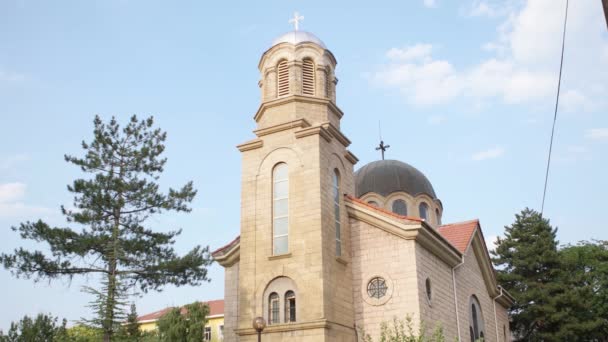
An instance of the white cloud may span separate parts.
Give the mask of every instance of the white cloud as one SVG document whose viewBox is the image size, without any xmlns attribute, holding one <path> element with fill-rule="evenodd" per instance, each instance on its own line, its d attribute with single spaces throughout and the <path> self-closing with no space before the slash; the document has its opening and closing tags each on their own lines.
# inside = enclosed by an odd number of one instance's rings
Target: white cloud
<svg viewBox="0 0 608 342">
<path fill-rule="evenodd" d="M 591 155 L 588 149 L 584 146 L 570 145 L 572 146 L 567 146 L 565 150 L 558 152 L 555 157 L 555 160 L 561 162 L 576 162 L 580 161 L 591 160 Z"/>
<path fill-rule="evenodd" d="M 496 241 L 498 237 L 497 235 L 491 235 L 485 240 L 486 246 L 489 252 L 493 251 L 497 247 L 496 242 Z"/>
<path fill-rule="evenodd" d="M 499 157 L 503 155 L 505 151 L 505 149 L 501 147 L 495 147 L 487 150 L 481 151 L 473 154 L 471 158 L 472 160 L 477 161 L 481 161 L 489 159 L 494 159 Z"/>
<path fill-rule="evenodd" d="M 18 74 L 18 73 L 0 70 L 0 81 L 11 82 L 19 82 L 24 80 L 25 79 L 24 75 Z"/>
<path fill-rule="evenodd" d="M 8 183 L 0 184 L 0 217 L 24 217 L 32 215 L 46 215 L 51 212 L 48 208 L 37 206 L 31 206 L 22 202 L 25 196 L 26 190 L 26 184 L 18 182 Z"/>
<path fill-rule="evenodd" d="M 399 89 L 410 104 L 421 106 L 439 105 L 455 101 L 464 101 L 472 107 L 482 102 L 490 107 L 498 101 L 506 104 L 547 105 L 555 101 L 565 2 L 550 0 L 509 1 L 495 0 L 473 0 L 468 12 L 470 16 L 484 16 L 500 18 L 496 28 L 497 35 L 493 41 L 485 43 L 479 50 L 492 55 L 464 66 L 456 66 L 447 58 L 437 56 L 435 46 L 427 43 L 422 43 L 407 47 L 392 48 L 387 51 L 388 62 L 370 73 L 370 80 L 377 85 Z M 608 107 L 608 100 L 604 100 L 608 82 L 608 40 L 605 34 L 605 21 L 599 4 L 593 0 L 579 0 L 570 5 L 562 86 L 562 109 L 571 113 L 598 111 Z"/>
<path fill-rule="evenodd" d="M 586 135 L 587 138 L 594 140 L 608 141 L 608 128 L 595 128 L 587 130 Z"/>
<path fill-rule="evenodd" d="M 433 8 L 437 7 L 437 3 L 436 0 L 423 0 L 424 6 L 428 8 Z"/>
</svg>

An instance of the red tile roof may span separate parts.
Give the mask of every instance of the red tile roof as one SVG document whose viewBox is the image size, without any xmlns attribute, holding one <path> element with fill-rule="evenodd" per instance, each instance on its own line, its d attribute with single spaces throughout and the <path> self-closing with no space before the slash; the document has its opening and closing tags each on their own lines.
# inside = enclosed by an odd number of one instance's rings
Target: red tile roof
<svg viewBox="0 0 608 342">
<path fill-rule="evenodd" d="M 208 317 L 212 316 L 223 315 L 224 313 L 224 300 L 214 300 L 206 302 L 201 302 L 209 306 L 209 313 Z M 147 321 L 155 321 L 159 319 L 169 312 L 173 309 L 173 307 L 169 307 L 155 312 L 140 316 L 137 318 L 138 322 Z M 180 311 L 182 314 L 186 313 L 185 307 L 181 307 Z"/>
<path fill-rule="evenodd" d="M 442 226 L 438 228 L 438 232 L 455 247 L 462 253 L 465 253 L 468 246 L 475 231 L 479 226 L 479 219 L 472 220 L 463 222 L 448 224 Z"/>
<path fill-rule="evenodd" d="M 369 204 L 362 200 L 353 196 L 346 194 L 344 196 L 354 202 L 358 203 L 381 213 L 401 219 L 405 219 L 407 220 L 419 222 L 423 222 L 424 220 L 414 217 L 400 215 L 388 210 Z"/>
</svg>

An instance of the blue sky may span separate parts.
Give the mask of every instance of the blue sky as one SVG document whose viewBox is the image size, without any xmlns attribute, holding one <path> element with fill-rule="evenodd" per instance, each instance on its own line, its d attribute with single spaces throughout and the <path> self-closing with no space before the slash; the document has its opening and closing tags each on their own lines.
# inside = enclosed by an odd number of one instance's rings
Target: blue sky
<svg viewBox="0 0 608 342">
<path fill-rule="evenodd" d="M 523 207 L 540 208 L 558 68 L 564 1 L 432 0 L 369 2 L 285 1 L 235 2 L 102 0 L 98 1 L 0 1 L 0 228 L 0 251 L 7 252 L 18 246 L 34 246 L 21 240 L 9 229 L 20 222 L 42 218 L 56 225 L 64 225 L 58 206 L 72 203 L 65 186 L 81 173 L 63 161 L 63 154 L 81 154 L 80 141 L 90 140 L 94 114 L 126 120 L 132 114 L 155 116 L 157 124 L 168 132 L 166 171 L 160 180 L 162 187 L 177 187 L 192 179 L 199 192 L 191 214 L 167 215 L 153 219 L 149 224 L 161 230 L 184 228 L 175 248 L 183 252 L 198 244 L 220 247 L 239 234 L 240 178 L 240 155 L 235 146 L 253 137 L 253 116 L 259 104 L 257 62 L 274 37 L 290 30 L 288 19 L 296 9 L 306 17 L 300 27 L 319 36 L 338 59 L 338 105 L 343 109 L 342 130 L 353 142 L 350 148 L 360 158 L 359 167 L 380 157 L 373 147 L 378 143 L 378 120 L 382 122 L 382 136 L 391 146 L 386 157 L 408 162 L 427 174 L 444 205 L 444 223 L 479 218 L 487 238 L 497 237 Z M 559 229 L 558 238 L 563 244 L 585 239 L 608 239 L 604 216 L 608 160 L 608 32 L 598 0 L 571 1 L 560 109 L 545 213 Z M 12 277 L 6 270 L 0 270 L 1 329 L 28 313 L 48 312 L 73 320 L 88 316 L 88 297 L 79 290 L 91 278 L 39 283 Z M 170 288 L 135 299 L 141 314 L 168 306 L 223 297 L 223 272 L 217 264 L 210 268 L 212 282 L 199 287 Z"/>
</svg>

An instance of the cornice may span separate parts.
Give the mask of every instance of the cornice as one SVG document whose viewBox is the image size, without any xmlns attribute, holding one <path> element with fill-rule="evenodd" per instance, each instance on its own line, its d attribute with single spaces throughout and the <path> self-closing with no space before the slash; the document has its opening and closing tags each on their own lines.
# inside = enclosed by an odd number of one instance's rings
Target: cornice
<svg viewBox="0 0 608 342">
<path fill-rule="evenodd" d="M 345 154 L 344 155 L 345 158 L 354 165 L 358 163 L 359 159 L 351 152 L 347 150 Z"/>
<path fill-rule="evenodd" d="M 289 323 L 272 325 L 268 325 L 264 330 L 264 334 L 278 333 L 281 332 L 297 331 L 315 329 L 330 329 L 331 323 L 325 319 L 299 323 Z M 257 334 L 256 330 L 252 328 L 240 328 L 234 330 L 236 334 L 240 336 L 253 335 Z"/>
<path fill-rule="evenodd" d="M 253 131 L 256 136 L 260 137 L 278 132 L 287 130 L 295 128 L 302 128 L 309 127 L 310 123 L 304 119 L 299 119 L 291 121 L 280 124 L 259 129 Z"/>
<path fill-rule="evenodd" d="M 344 113 L 340 110 L 334 102 L 328 99 L 310 96 L 296 95 L 291 95 L 289 96 L 281 97 L 270 101 L 262 102 L 259 108 L 254 116 L 254 119 L 257 123 L 261 118 L 266 109 L 295 102 L 300 102 L 316 104 L 326 105 L 339 119 L 343 117 Z"/>
<path fill-rule="evenodd" d="M 338 140 L 344 147 L 348 147 L 351 143 L 351 141 L 338 129 L 332 124 L 329 121 L 321 125 Z"/>
<path fill-rule="evenodd" d="M 227 246 L 221 250 L 221 253 L 215 252 L 213 255 L 214 260 L 218 262 L 221 266 L 225 267 L 229 267 L 233 265 L 240 260 L 240 240 L 236 241 L 232 244 Z"/>
<path fill-rule="evenodd" d="M 256 149 L 263 147 L 263 140 L 262 140 L 258 138 L 241 144 L 237 145 L 238 150 L 242 152 L 243 152 Z"/>
<path fill-rule="evenodd" d="M 328 142 L 331 141 L 332 137 L 330 133 L 324 128 L 321 126 L 316 126 L 312 127 L 306 128 L 296 131 L 295 133 L 295 137 L 299 139 L 305 137 L 315 135 L 319 135 L 323 138 Z"/>
</svg>

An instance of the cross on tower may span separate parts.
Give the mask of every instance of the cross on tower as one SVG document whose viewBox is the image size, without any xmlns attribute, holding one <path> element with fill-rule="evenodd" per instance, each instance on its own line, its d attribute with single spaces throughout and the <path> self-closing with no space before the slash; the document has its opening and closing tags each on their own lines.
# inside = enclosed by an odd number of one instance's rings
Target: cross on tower
<svg viewBox="0 0 608 342">
<path fill-rule="evenodd" d="M 386 150 L 391 147 L 389 146 L 391 145 L 385 145 L 382 139 L 378 147 L 376 147 L 377 152 L 378 151 L 381 151 L 382 156 L 382 160 L 386 159 L 385 158 L 384 155 Z"/>
<path fill-rule="evenodd" d="M 288 23 L 293 23 L 295 31 L 298 31 L 299 27 L 299 22 L 302 20 L 304 20 L 304 16 L 300 16 L 298 12 L 294 12 L 294 17 L 288 21 L 290 22 Z"/>
</svg>

